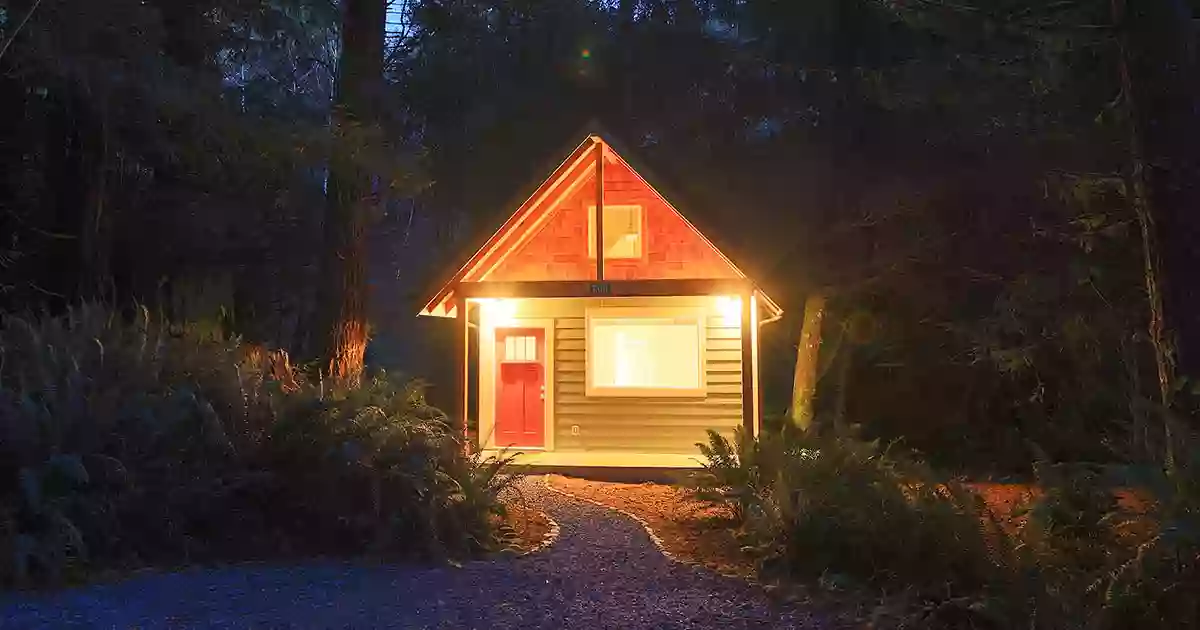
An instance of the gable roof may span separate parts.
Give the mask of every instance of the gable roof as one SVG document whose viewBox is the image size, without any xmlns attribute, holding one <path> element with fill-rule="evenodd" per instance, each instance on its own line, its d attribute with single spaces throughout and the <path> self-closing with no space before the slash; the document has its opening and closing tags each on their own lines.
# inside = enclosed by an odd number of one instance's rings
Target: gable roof
<svg viewBox="0 0 1200 630">
<path fill-rule="evenodd" d="M 458 283 L 485 281 L 506 259 L 509 255 L 523 246 L 546 226 L 546 222 L 556 213 L 563 198 L 592 174 L 596 150 L 601 151 L 607 164 L 621 165 L 656 198 L 675 219 L 682 222 L 694 237 L 705 244 L 737 278 L 750 279 L 693 221 L 686 217 L 660 192 L 660 188 L 649 181 L 648 168 L 631 157 L 635 154 L 619 151 L 611 137 L 592 121 L 583 130 L 584 139 L 576 145 L 549 175 L 527 195 L 514 212 L 506 218 L 458 269 L 455 273 L 442 283 L 422 310 L 419 315 L 454 317 L 454 290 Z M 762 308 L 772 317 L 777 317 L 783 310 L 756 285 Z"/>
</svg>

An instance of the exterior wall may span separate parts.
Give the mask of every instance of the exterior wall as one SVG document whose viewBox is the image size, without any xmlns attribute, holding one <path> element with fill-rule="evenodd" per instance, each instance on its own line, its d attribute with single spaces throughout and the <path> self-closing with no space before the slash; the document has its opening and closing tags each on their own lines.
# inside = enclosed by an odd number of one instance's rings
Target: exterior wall
<svg viewBox="0 0 1200 630">
<path fill-rule="evenodd" d="M 697 454 L 696 443 L 706 441 L 706 429 L 712 428 L 728 436 L 742 423 L 742 380 L 740 322 L 726 322 L 716 309 L 713 297 L 679 297 L 675 298 L 589 298 L 517 300 L 513 315 L 517 326 L 522 321 L 553 321 L 552 410 L 552 450 L 559 452 L 628 452 Z M 585 394 L 586 362 L 586 308 L 598 306 L 625 307 L 704 307 L 707 311 L 705 359 L 706 393 L 703 398 L 668 398 L 646 397 L 631 398 L 599 397 L 588 398 Z M 491 389 L 490 383 L 481 383 L 481 412 L 488 402 L 483 392 Z M 479 373 L 493 379 L 492 371 L 485 368 Z M 481 419 L 481 425 L 490 424 L 490 419 Z M 578 435 L 572 433 L 572 427 L 578 427 Z"/>
<path fill-rule="evenodd" d="M 643 256 L 635 260 L 606 260 L 605 277 L 609 280 L 658 279 L 737 278 L 738 274 L 710 244 L 698 234 L 646 184 L 621 161 L 605 166 L 605 205 L 637 205 L 643 207 Z M 560 202 L 542 229 L 490 274 L 487 281 L 587 280 L 595 278 L 595 261 L 588 256 L 588 210 L 595 202 L 595 178 L 593 174 L 584 178 L 583 183 Z"/>
</svg>

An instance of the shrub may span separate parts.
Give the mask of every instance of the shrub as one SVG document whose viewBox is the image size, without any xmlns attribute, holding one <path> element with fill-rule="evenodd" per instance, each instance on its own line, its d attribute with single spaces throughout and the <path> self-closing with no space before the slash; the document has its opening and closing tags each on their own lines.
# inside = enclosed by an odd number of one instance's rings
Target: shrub
<svg viewBox="0 0 1200 630">
<path fill-rule="evenodd" d="M 1020 557 L 986 513 L 978 496 L 959 484 L 940 479 L 926 467 L 889 448 L 851 436 L 802 431 L 787 425 L 778 433 L 765 433 L 756 441 L 743 435 L 733 443 L 714 433 L 703 449 L 708 459 L 706 468 L 693 479 L 699 497 L 726 504 L 743 514 L 742 535 L 747 548 L 759 558 L 761 572 L 768 578 L 801 579 L 839 588 L 854 584 L 909 594 L 907 601 L 920 603 L 907 621 L 923 627 L 942 627 L 945 618 L 967 619 L 965 627 L 1003 627 L 1021 612 L 996 605 L 995 593 L 1029 589 L 1022 581 Z"/>
<path fill-rule="evenodd" d="M 752 516 L 761 512 L 764 498 L 769 495 L 779 471 L 788 459 L 795 458 L 805 459 L 813 457 L 817 454 L 805 448 L 791 433 L 767 431 L 756 437 L 737 427 L 732 442 L 716 431 L 708 430 L 708 443 L 696 443 L 702 455 L 702 469 L 688 477 L 688 486 L 694 497 L 703 502 L 728 509 L 738 523 L 743 523 Z"/>
<path fill-rule="evenodd" d="M 88 474 L 77 456 L 53 456 L 39 467 L 22 469 L 18 478 L 19 494 L 16 508 L 9 515 L 17 526 L 9 531 L 13 572 L 19 581 L 27 581 L 35 565 L 47 568 L 54 579 L 61 579 L 61 573 L 73 561 L 86 561 L 87 551 L 82 535 L 69 516 L 72 504 L 78 500 L 78 490 L 88 483 Z"/>
<path fill-rule="evenodd" d="M 837 574 L 869 583 L 944 586 L 947 582 L 978 587 L 994 575 L 983 515 L 975 496 L 959 486 L 937 481 L 928 470 L 873 443 L 846 436 L 826 436 L 791 429 L 755 440 L 740 433 L 733 444 L 713 432 L 708 445 L 701 445 L 707 460 L 705 471 L 693 479 L 700 497 L 710 501 L 723 501 L 743 517 L 746 533 L 767 571 L 796 576 L 817 577 Z"/>
<path fill-rule="evenodd" d="M 1195 595 L 1200 592 L 1200 451 L 1193 447 L 1181 451 L 1181 461 L 1169 472 L 1160 467 L 1125 468 L 1121 477 L 1150 497 L 1148 514 L 1135 517 L 1134 528 L 1151 524 L 1153 528 L 1145 540 L 1139 541 L 1124 562 L 1091 585 L 1102 594 L 1102 626 L 1108 628 L 1200 628 L 1200 602 Z"/>
<path fill-rule="evenodd" d="M 732 443 L 721 434 L 713 430 L 708 430 L 708 443 L 697 443 L 702 455 L 702 470 L 689 478 L 689 487 L 696 499 L 708 504 L 728 509 L 736 521 L 743 522 L 763 488 L 762 467 L 758 465 L 759 442 L 741 427 L 737 427 Z"/>
<path fill-rule="evenodd" d="M 504 472 L 510 458 L 466 457 L 461 439 L 452 433 L 443 412 L 426 404 L 420 383 L 397 382 L 380 372 L 354 390 L 323 399 L 291 395 L 266 441 L 265 458 L 267 469 L 287 473 L 290 478 L 274 516 L 287 519 L 300 519 L 321 530 L 320 540 L 337 541 L 341 552 L 363 549 L 382 554 L 416 553 L 426 557 L 471 554 L 485 549 L 492 543 L 488 518 L 499 509 L 496 497 L 513 479 Z"/>
<path fill-rule="evenodd" d="M 491 518 L 498 509 L 495 495 L 509 482 L 505 460 L 470 459 L 442 413 L 425 402 L 421 384 L 379 372 L 355 389 L 337 390 L 309 381 L 287 364 L 286 356 L 162 321 L 143 309 L 130 319 L 97 305 L 81 305 L 61 317 L 5 316 L 0 321 L 0 558 L 0 584 L 54 582 L 73 577 L 77 569 L 261 558 L 302 553 L 373 554 L 433 558 L 473 554 L 492 545 Z"/>
<path fill-rule="evenodd" d="M 741 516 L 742 537 L 765 575 L 813 581 L 829 586 L 864 585 L 908 595 L 889 605 L 899 627 L 1155 628 L 1200 627 L 1200 505 L 1200 450 L 1181 448 L 1178 464 L 1168 472 L 1161 466 L 1120 467 L 1054 463 L 1037 464 L 1039 498 L 1024 512 L 1023 527 L 1010 532 L 999 526 L 971 489 L 939 477 L 924 465 L 903 454 L 851 436 L 801 431 L 788 425 L 755 439 L 739 432 L 733 442 L 713 432 L 701 447 L 707 466 L 692 478 L 697 497 L 725 506 Z M 1141 512 L 1120 504 L 1119 491 L 1147 506 Z"/>
<path fill-rule="evenodd" d="M 1016 536 L 1037 562 L 1047 589 L 1061 600 L 1071 600 L 1074 607 L 1082 606 L 1089 597 L 1088 585 L 1115 567 L 1123 551 L 1119 539 L 1117 521 L 1122 514 L 1114 488 L 1107 481 L 1104 467 L 1081 464 L 1038 462 L 1034 466 L 1041 495 L 1024 512 L 1024 522 Z"/>
</svg>

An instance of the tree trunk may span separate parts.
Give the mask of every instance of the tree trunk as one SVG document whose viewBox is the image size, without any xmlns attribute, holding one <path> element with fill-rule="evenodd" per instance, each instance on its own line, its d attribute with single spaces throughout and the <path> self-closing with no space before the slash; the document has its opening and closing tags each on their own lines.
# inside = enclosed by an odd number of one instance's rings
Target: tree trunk
<svg viewBox="0 0 1200 630">
<path fill-rule="evenodd" d="M 79 256 L 81 263 L 79 274 L 79 295 L 84 300 L 99 301 L 111 296 L 109 290 L 112 283 L 111 266 L 111 218 L 107 212 L 108 200 L 112 193 L 109 181 L 110 130 L 107 115 L 106 103 L 100 102 L 94 115 L 95 119 L 89 127 L 89 137 L 95 146 L 90 147 L 87 153 L 90 162 L 87 166 L 88 173 L 86 203 L 79 227 Z"/>
<path fill-rule="evenodd" d="M 44 174 L 49 217 L 54 217 L 50 226 L 52 259 L 57 263 L 48 270 L 43 296 L 54 309 L 65 307 L 79 300 L 98 300 L 104 297 L 103 289 L 110 284 L 109 264 L 109 244 L 106 239 L 104 210 L 108 193 L 107 180 L 109 143 L 103 103 L 97 108 L 94 98 L 72 85 L 64 85 L 53 91 L 46 140 L 48 157 Z"/>
<path fill-rule="evenodd" d="M 68 87 L 49 92 L 46 131 L 44 143 L 46 154 L 43 173 L 45 194 L 42 199 L 46 233 L 52 235 L 48 243 L 48 257 L 56 263 L 40 269 L 32 284 L 45 302 L 55 311 L 66 307 L 76 300 L 76 282 L 81 265 L 77 231 L 81 223 L 85 201 L 84 188 L 78 184 L 86 177 L 77 123 L 73 115 L 71 93 Z"/>
<path fill-rule="evenodd" d="M 1127 41 L 1125 59 L 1129 73 L 1128 84 L 1132 97 L 1128 108 L 1141 136 L 1148 200 L 1156 219 L 1163 266 L 1162 285 L 1163 317 L 1167 334 L 1173 338 L 1176 365 L 1181 373 L 1190 377 L 1200 376 L 1200 287 L 1189 277 L 1200 264 L 1200 211 L 1200 148 L 1195 140 L 1200 134 L 1200 75 L 1197 68 L 1195 23 L 1186 5 L 1178 0 L 1138 1 L 1134 10 L 1125 9 L 1125 0 L 1116 0 L 1117 7 L 1128 12 L 1117 26 Z"/>
<path fill-rule="evenodd" d="M 325 233 L 324 295 L 319 307 L 323 312 L 323 356 L 326 372 L 333 380 L 346 384 L 356 384 L 361 375 L 367 340 L 367 276 L 365 231 L 368 206 L 372 200 L 372 179 L 370 174 L 352 160 L 342 157 L 346 152 L 341 150 L 348 132 L 370 126 L 377 121 L 376 103 L 382 89 L 386 8 L 387 0 L 345 0 L 343 6 L 342 49 L 339 61 L 334 111 L 331 122 L 335 145 L 328 175 Z"/>
<path fill-rule="evenodd" d="M 1129 163 L 1125 173 L 1127 196 L 1140 227 L 1143 253 L 1143 274 L 1147 292 L 1149 312 L 1149 334 L 1155 354 L 1160 400 L 1164 407 L 1170 407 L 1173 388 L 1175 364 L 1173 349 L 1166 336 L 1162 291 L 1163 275 L 1160 245 L 1158 241 L 1159 228 L 1155 219 L 1155 212 L 1147 190 L 1147 173 L 1140 122 L 1137 113 L 1137 95 L 1132 81 L 1128 24 L 1125 0 L 1111 0 L 1113 19 L 1117 27 L 1119 51 L 1118 70 L 1124 100 Z"/>
<path fill-rule="evenodd" d="M 821 330 L 826 308 L 826 297 L 819 294 L 809 295 L 805 303 L 804 319 L 797 352 L 790 417 L 794 424 L 806 430 L 812 425 L 814 413 L 813 409 L 819 365 L 818 361 L 821 342 Z"/>
<path fill-rule="evenodd" d="M 1125 0 L 1112 0 L 1111 7 L 1119 45 L 1119 70 L 1126 112 L 1130 165 L 1127 176 L 1130 200 L 1142 230 L 1144 265 L 1150 312 L 1149 332 L 1154 345 L 1161 403 L 1168 411 L 1175 404 L 1176 373 L 1193 378 L 1200 375 L 1200 289 L 1190 277 L 1200 265 L 1200 211 L 1200 149 L 1195 145 L 1199 132 L 1200 93 L 1195 51 L 1196 37 L 1188 7 L 1177 0 L 1143 0 L 1131 8 Z M 1166 412 L 1164 425 L 1168 468 L 1173 466 L 1172 414 Z"/>
<path fill-rule="evenodd" d="M 854 352 L 854 345 L 852 341 L 844 338 L 848 334 L 843 331 L 843 339 L 839 346 L 838 355 L 835 359 L 836 363 L 836 399 L 833 413 L 832 424 L 837 434 L 844 434 L 846 429 L 846 414 L 850 376 Z"/>
</svg>

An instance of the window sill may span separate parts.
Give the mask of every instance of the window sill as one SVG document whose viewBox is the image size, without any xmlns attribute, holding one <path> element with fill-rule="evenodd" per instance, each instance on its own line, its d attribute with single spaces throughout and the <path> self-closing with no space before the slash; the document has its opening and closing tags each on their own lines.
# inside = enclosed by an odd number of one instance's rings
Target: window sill
<svg viewBox="0 0 1200 630">
<path fill-rule="evenodd" d="M 594 398 L 706 398 L 706 388 L 688 389 L 664 388 L 594 388 L 589 386 L 584 389 L 587 397 Z"/>
</svg>

